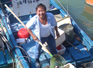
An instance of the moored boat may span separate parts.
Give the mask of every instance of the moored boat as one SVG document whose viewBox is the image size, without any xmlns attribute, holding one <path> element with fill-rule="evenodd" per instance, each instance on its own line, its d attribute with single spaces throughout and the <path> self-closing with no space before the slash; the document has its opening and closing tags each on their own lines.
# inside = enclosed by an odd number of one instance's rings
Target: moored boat
<svg viewBox="0 0 93 68">
<path fill-rule="evenodd" d="M 48 10 L 47 11 L 47 12 L 51 12 L 55 17 L 58 25 L 59 31 L 61 34 L 61 39 L 56 39 L 57 45 L 58 48 L 60 41 L 61 43 L 60 45 L 64 45 L 64 47 L 61 47 L 63 48 L 65 47 L 67 49 L 62 53 L 61 54 L 67 62 L 67 63 L 71 63 L 75 65 L 77 67 L 81 66 L 82 63 L 85 63 L 93 60 L 93 52 L 92 54 L 93 48 L 92 50 L 93 45 L 93 41 L 87 36 L 85 32 L 81 29 L 80 28 L 73 19 L 73 18 L 64 11 L 63 8 L 59 7 L 54 0 L 50 0 L 50 1 L 47 0 L 49 2 L 43 2 L 44 1 L 46 0 L 43 0 L 42 1 L 43 4 L 47 5 Z M 8 35 L 7 36 L 9 41 L 13 43 L 10 44 L 15 48 L 17 47 L 17 49 L 15 49 L 16 53 L 18 57 L 22 56 L 24 57 L 22 57 L 18 59 L 23 61 L 21 61 L 20 61 L 22 66 L 24 67 L 22 68 L 35 68 L 35 62 L 33 58 L 34 58 L 33 53 L 34 50 L 35 52 L 34 46 L 34 42 L 31 36 L 26 39 L 21 39 L 18 37 L 18 33 L 20 29 L 24 28 L 13 16 L 9 11 L 5 11 L 8 12 L 4 14 L 6 14 L 6 17 L 3 13 L 1 9 L 1 11 L 2 23 L 5 27 L 7 31 Z M 15 5 L 16 3 L 18 4 L 16 8 L 15 11 L 14 11 L 17 16 L 21 19 L 24 24 L 26 24 L 29 19 L 29 17 L 31 17 L 35 15 L 34 11 L 34 7 L 32 13 L 31 10 L 26 11 L 28 12 L 22 12 L 26 8 L 20 5 L 24 4 L 22 5 L 27 4 L 29 3 L 22 2 L 22 3 L 18 1 L 16 2 L 15 0 Z M 43 52 L 40 58 L 41 64 L 42 64 L 42 68 L 43 68 L 48 65 L 50 65 L 48 61 L 51 58 L 47 53 Z M 29 56 L 32 58 L 28 59 L 25 57 L 24 56 L 28 56 L 28 54 L 25 54 L 23 50 L 20 49 L 20 47 L 21 47 L 26 50 L 27 53 L 29 53 Z M 22 10 L 20 13 L 20 11 L 16 10 L 20 8 L 22 7 Z M 38 0 L 38 2 L 36 2 L 36 4 L 39 4 L 39 1 L 40 1 L 42 0 Z M 49 5 L 51 5 L 49 11 Z M 37 5 L 33 5 L 31 6 L 35 6 Z M 29 52 L 29 50 L 31 51 L 33 52 Z M 30 62 L 28 62 L 30 60 L 32 61 Z M 27 61 L 27 62 L 22 62 L 25 61 Z M 10 7 L 12 8 L 11 5 Z M 19 4 L 17 3 L 21 3 Z"/>
<path fill-rule="evenodd" d="M 93 6 L 93 0 L 86 0 L 86 3 L 92 6 Z"/>
</svg>

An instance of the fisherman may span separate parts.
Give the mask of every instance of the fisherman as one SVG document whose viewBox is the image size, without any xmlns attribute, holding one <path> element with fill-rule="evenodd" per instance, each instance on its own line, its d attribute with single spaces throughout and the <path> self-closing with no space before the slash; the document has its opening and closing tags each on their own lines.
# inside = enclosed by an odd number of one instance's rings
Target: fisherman
<svg viewBox="0 0 93 68">
<path fill-rule="evenodd" d="M 40 68 L 40 61 L 39 61 L 41 46 L 35 41 L 39 39 L 43 44 L 46 42 L 48 43 L 49 51 L 50 49 L 51 54 L 57 54 L 56 48 L 55 35 L 55 30 L 56 32 L 56 36 L 59 37 L 58 29 L 57 28 L 57 23 L 54 16 L 52 15 L 54 14 L 47 12 L 46 14 L 46 6 L 40 3 L 41 4 L 37 5 L 36 10 L 36 15 L 30 19 L 26 25 L 26 26 L 30 31 L 31 35 L 33 39 L 36 43 L 36 48 L 37 52 L 35 53 L 36 63 L 37 68 Z"/>
</svg>

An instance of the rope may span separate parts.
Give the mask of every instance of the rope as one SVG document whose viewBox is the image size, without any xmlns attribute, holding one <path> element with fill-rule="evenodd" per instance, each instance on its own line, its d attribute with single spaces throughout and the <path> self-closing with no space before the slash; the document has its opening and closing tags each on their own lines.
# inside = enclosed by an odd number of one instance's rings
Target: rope
<svg viewBox="0 0 93 68">
<path fill-rule="evenodd" d="M 1 39 L 5 42 L 6 45 L 8 50 L 10 52 L 10 55 L 14 48 L 15 49 L 15 48 L 19 48 L 25 52 L 27 56 L 23 56 L 23 57 L 27 57 L 30 64 L 31 62 L 29 55 L 26 53 L 26 51 L 21 47 L 20 46 L 15 46 L 12 50 L 10 49 L 11 48 L 9 43 L 8 40 L 5 37 L 0 34 Z M 13 68 L 14 68 L 14 59 L 12 58 L 12 61 L 13 61 Z M 20 58 L 20 56 L 18 58 Z M 22 56 L 21 57 L 22 57 Z"/>
<path fill-rule="evenodd" d="M 5 43 L 10 54 L 11 55 L 11 51 L 13 53 L 12 51 L 16 48 L 20 48 L 23 52 L 24 51 L 27 56 L 23 56 L 24 57 L 28 58 L 29 63 L 31 63 L 30 57 L 29 56 L 25 50 L 21 47 L 20 46 L 16 46 L 12 49 L 11 45 L 10 44 L 6 38 L 0 33 L 0 37 Z M 13 62 L 13 68 L 14 68 L 14 59 L 11 57 Z M 22 57 L 22 56 L 17 57 L 19 58 Z"/>
<path fill-rule="evenodd" d="M 69 0 L 67 0 L 67 13 L 69 16 L 68 11 L 68 10 L 69 6 L 68 8 L 69 2 Z"/>
<path fill-rule="evenodd" d="M 11 55 L 11 51 L 13 53 L 12 51 L 16 48 L 20 48 L 23 52 L 24 51 L 27 56 L 19 56 L 18 58 L 24 57 L 28 58 L 29 63 L 31 63 L 30 57 L 29 56 L 25 50 L 21 47 L 20 46 L 16 46 L 12 49 L 10 46 L 10 44 L 6 38 L 0 33 L 0 38 L 4 41 L 6 45 L 10 55 Z M 13 66 L 12 67 L 14 68 L 14 60 L 11 56 L 13 62 Z M 20 61 L 20 60 L 19 59 L 19 61 Z M 26 60 L 26 62 L 27 62 L 27 61 Z"/>
<path fill-rule="evenodd" d="M 9 52 L 10 52 L 10 51 L 12 48 L 10 44 L 6 38 L 0 33 L 0 36 L 1 38 L 5 43 Z"/>
<path fill-rule="evenodd" d="M 56 1 L 60 4 L 60 5 L 65 11 L 67 14 L 68 15 L 69 15 L 68 10 L 68 4 L 67 6 L 67 10 L 65 9 L 59 0 Z"/>
<path fill-rule="evenodd" d="M 12 52 L 15 48 L 19 48 L 24 51 L 28 58 L 29 62 L 31 62 L 30 58 L 26 51 L 21 47 L 19 46 L 15 46 L 12 50 Z"/>
</svg>

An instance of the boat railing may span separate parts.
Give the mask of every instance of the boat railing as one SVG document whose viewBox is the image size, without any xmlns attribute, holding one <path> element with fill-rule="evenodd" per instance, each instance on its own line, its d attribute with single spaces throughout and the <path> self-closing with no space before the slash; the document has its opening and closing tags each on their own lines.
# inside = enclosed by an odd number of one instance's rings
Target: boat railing
<svg viewBox="0 0 93 68">
<path fill-rule="evenodd" d="M 21 50 L 21 49 L 17 47 L 17 50 L 16 47 L 17 46 L 18 46 L 16 42 L 15 43 L 15 39 L 13 35 L 9 26 L 9 22 L 8 24 L 7 21 L 5 14 L 4 16 L 2 9 L 1 12 L 2 14 L 1 15 L 3 26 L 5 27 L 6 31 L 5 33 L 7 38 L 11 44 L 13 48 L 15 48 L 13 51 L 15 51 L 15 52 L 18 57 L 17 57 L 19 61 L 20 59 L 20 63 L 21 63 L 23 67 L 28 68 L 29 68 L 29 65 L 25 59 L 26 58 L 22 55 Z M 23 57 L 22 58 L 22 56 L 23 56 Z M 23 63 L 23 61 L 24 61 L 24 62 Z"/>
</svg>

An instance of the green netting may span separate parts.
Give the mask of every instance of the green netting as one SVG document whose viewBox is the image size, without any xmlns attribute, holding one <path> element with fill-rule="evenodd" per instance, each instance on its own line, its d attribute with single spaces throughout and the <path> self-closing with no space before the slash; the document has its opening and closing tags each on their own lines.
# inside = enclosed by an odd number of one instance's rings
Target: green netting
<svg viewBox="0 0 93 68">
<path fill-rule="evenodd" d="M 57 54 L 53 55 L 53 56 L 50 61 L 50 68 L 61 67 L 65 65 L 66 64 L 66 60 L 61 56 Z"/>
</svg>

